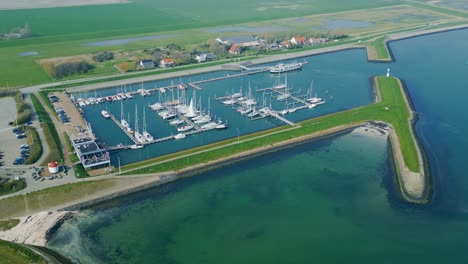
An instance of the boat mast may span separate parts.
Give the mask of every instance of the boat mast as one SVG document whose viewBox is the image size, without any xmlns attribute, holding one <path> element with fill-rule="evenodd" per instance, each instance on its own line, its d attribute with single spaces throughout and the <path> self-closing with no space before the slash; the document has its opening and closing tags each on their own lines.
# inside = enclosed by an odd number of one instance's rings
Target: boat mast
<svg viewBox="0 0 468 264">
<path fill-rule="evenodd" d="M 137 106 L 135 103 L 135 133 L 136 135 L 139 131 L 138 126 L 138 117 L 137 110 Z"/>
</svg>

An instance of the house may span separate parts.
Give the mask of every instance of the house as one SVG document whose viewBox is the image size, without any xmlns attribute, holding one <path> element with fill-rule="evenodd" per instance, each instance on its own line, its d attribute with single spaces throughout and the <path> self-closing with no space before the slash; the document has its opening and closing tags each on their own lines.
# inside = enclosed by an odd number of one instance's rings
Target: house
<svg viewBox="0 0 468 264">
<path fill-rule="evenodd" d="M 291 46 L 291 45 L 290 41 L 283 41 L 285 42 L 281 42 L 279 45 L 279 47 L 284 48 L 290 48 Z"/>
<path fill-rule="evenodd" d="M 242 52 L 240 52 L 240 48 L 236 45 L 234 43 L 234 46 L 233 44 L 229 50 L 229 53 L 233 55 L 238 55 Z"/>
<path fill-rule="evenodd" d="M 212 53 L 197 53 L 195 57 L 195 58 L 199 63 L 202 62 L 209 61 L 215 58 L 215 55 Z"/>
<path fill-rule="evenodd" d="M 174 67 L 175 65 L 174 60 L 171 58 L 163 58 L 160 63 L 161 67 L 167 68 L 170 67 Z"/>
<path fill-rule="evenodd" d="M 329 40 L 328 38 L 310 38 L 308 41 L 309 45 L 322 45 L 330 41 Z"/>
<path fill-rule="evenodd" d="M 155 64 L 153 60 L 141 60 L 139 63 L 139 67 L 143 69 L 151 69 L 155 67 Z"/>
<path fill-rule="evenodd" d="M 307 39 L 306 37 L 300 36 L 295 36 L 291 38 L 290 43 L 296 45 L 304 45 L 306 43 Z"/>
</svg>

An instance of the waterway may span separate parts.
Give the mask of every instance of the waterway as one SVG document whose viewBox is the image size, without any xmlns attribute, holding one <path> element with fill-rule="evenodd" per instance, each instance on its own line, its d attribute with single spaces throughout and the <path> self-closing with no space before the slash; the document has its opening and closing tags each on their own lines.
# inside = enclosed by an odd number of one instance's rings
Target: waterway
<svg viewBox="0 0 468 264">
<path fill-rule="evenodd" d="M 386 139 L 353 133 L 303 145 L 249 160 L 90 208 L 74 221 L 65 222 L 49 245 L 83 263 L 345 263 L 349 262 L 370 263 L 466 263 L 468 259 L 466 248 L 467 240 L 468 184 L 466 158 L 468 154 L 468 122 L 464 106 L 468 94 L 466 77 L 468 72 L 466 44 L 468 40 L 468 29 L 419 37 L 391 43 L 396 62 L 388 64 L 369 64 L 362 61 L 366 57 L 358 51 L 347 51 L 312 57 L 336 62 L 332 69 L 341 73 L 334 78 L 337 83 L 345 76 L 360 75 L 365 81 L 384 67 L 391 67 L 391 73 L 405 81 L 420 119 L 416 126 L 416 131 L 428 155 L 434 180 L 434 201 L 428 206 L 414 206 L 403 203 L 395 192 Z M 342 57 L 358 59 L 349 61 Z"/>
</svg>

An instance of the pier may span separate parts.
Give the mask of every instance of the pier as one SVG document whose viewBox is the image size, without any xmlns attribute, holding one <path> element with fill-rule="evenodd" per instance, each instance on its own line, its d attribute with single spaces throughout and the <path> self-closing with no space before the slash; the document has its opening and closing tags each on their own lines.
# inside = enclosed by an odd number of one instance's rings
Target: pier
<svg viewBox="0 0 468 264">
<path fill-rule="evenodd" d="M 293 126 L 297 126 L 297 124 L 291 121 L 280 115 L 275 111 L 270 109 L 267 113 L 269 115 L 276 118 L 281 121 L 289 125 Z"/>
<path fill-rule="evenodd" d="M 109 111 L 109 114 L 111 118 L 122 131 L 136 144 L 140 144 L 139 143 L 136 139 L 127 129 L 127 128 L 122 125 L 120 121 L 118 121 L 116 117 L 111 113 Z"/>
</svg>

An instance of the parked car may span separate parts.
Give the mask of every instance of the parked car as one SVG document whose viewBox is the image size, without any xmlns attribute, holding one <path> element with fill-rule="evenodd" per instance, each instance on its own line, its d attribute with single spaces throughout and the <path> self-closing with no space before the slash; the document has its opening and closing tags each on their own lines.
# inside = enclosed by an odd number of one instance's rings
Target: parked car
<svg viewBox="0 0 468 264">
<path fill-rule="evenodd" d="M 19 133 L 21 134 L 18 134 L 15 136 L 19 139 L 27 137 L 26 136 L 26 134 L 24 133 Z"/>
</svg>

